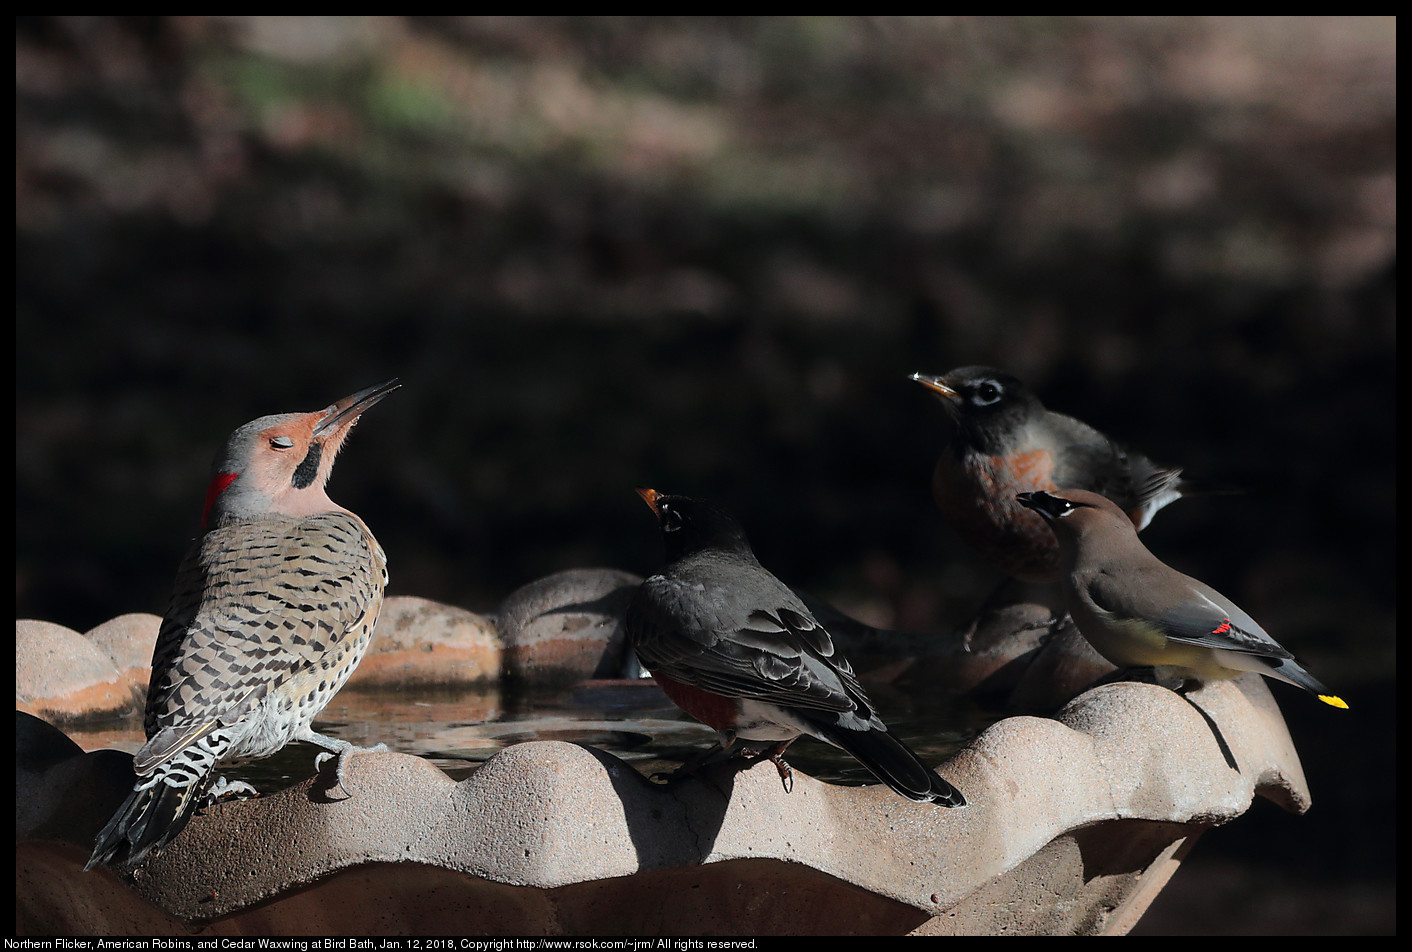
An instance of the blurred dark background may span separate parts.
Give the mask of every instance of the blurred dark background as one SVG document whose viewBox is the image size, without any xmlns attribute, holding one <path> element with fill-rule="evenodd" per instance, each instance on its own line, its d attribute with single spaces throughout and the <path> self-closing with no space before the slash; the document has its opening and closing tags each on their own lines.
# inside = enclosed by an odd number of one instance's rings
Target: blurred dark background
<svg viewBox="0 0 1412 952">
<path fill-rule="evenodd" d="M 996 582 L 944 528 L 928 497 L 940 407 L 906 375 L 986 362 L 1019 374 L 1047 401 L 1159 459 L 1244 493 L 1182 503 L 1159 516 L 1145 536 L 1158 555 L 1232 596 L 1353 706 L 1343 714 L 1276 687 L 1313 785 L 1314 811 L 1294 818 L 1266 806 L 1206 837 L 1142 925 L 1146 932 L 1393 932 L 1395 875 L 1395 21 L 1390 17 L 1130 18 L 537 18 L 17 17 L 16 612 L 85 630 L 122 611 L 162 612 L 175 566 L 195 530 L 211 456 L 231 429 L 261 414 L 312 409 L 395 374 L 406 386 L 367 415 L 340 460 L 329 493 L 367 519 L 390 556 L 393 594 L 416 594 L 487 612 L 517 586 L 562 568 L 605 564 L 644 573 L 656 565 L 659 541 L 634 486 L 716 497 L 740 513 L 765 564 L 873 624 L 940 633 L 957 627 Z"/>
</svg>

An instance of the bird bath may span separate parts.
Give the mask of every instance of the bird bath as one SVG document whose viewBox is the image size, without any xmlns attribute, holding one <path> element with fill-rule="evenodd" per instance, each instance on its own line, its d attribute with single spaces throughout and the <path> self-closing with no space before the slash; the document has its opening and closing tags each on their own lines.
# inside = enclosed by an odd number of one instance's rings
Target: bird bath
<svg viewBox="0 0 1412 952">
<path fill-rule="evenodd" d="M 1094 679 L 1092 659 L 1036 606 L 1001 609 L 959 639 L 837 629 L 861 673 L 889 724 L 968 798 L 966 808 L 949 810 L 895 796 L 845 755 L 806 738 L 789 751 L 796 779 L 787 793 L 772 765 L 716 765 L 670 786 L 645 778 L 712 744 L 712 732 L 682 716 L 650 682 L 627 677 L 619 620 L 634 577 L 611 570 L 583 570 L 531 583 L 486 617 L 417 599 L 388 599 L 371 654 L 315 725 L 360 745 L 387 742 L 389 751 L 353 755 L 344 792 L 311 768 L 316 749 L 300 744 L 230 775 L 250 778 L 265 796 L 210 805 L 165 849 L 136 870 L 83 870 L 95 836 L 132 785 L 131 752 L 141 740 L 137 721 L 89 720 L 70 736 L 17 710 L 17 934 L 308 934 L 525 935 L 1121 933 L 1131 928 L 1203 831 L 1244 814 L 1257 793 L 1300 813 L 1310 802 L 1298 757 L 1269 689 L 1253 675 L 1179 695 L 1151 684 L 1111 683 L 1068 698 Z M 136 709 L 157 618 L 128 616 L 84 635 L 38 621 L 17 623 L 17 701 L 52 722 L 85 710 Z M 964 683 L 1053 713 L 991 722 L 954 698 Z"/>
</svg>

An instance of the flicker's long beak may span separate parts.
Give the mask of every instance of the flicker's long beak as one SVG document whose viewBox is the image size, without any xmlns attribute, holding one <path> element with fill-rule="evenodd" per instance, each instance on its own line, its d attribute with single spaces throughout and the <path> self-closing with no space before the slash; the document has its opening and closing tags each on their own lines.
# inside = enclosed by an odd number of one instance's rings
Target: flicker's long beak
<svg viewBox="0 0 1412 952">
<path fill-rule="evenodd" d="M 638 488 L 636 491 L 643 499 L 656 515 L 660 515 L 657 503 L 658 499 L 662 494 L 653 489 L 647 488 Z"/>
<path fill-rule="evenodd" d="M 315 439 L 323 439 L 356 421 L 359 416 L 401 385 L 396 377 L 381 384 L 373 386 L 341 399 L 324 410 L 324 416 L 314 428 L 312 435 Z"/>
<path fill-rule="evenodd" d="M 949 401 L 959 402 L 961 398 L 960 393 L 946 384 L 943 377 L 926 376 L 920 373 L 915 373 L 909 378 Z"/>
</svg>

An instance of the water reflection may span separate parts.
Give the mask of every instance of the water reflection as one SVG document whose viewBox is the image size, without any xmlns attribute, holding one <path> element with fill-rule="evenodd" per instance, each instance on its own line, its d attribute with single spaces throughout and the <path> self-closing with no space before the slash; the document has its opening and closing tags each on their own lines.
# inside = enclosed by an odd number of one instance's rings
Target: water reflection
<svg viewBox="0 0 1412 952">
<path fill-rule="evenodd" d="M 678 710 L 650 680 L 585 682 L 557 694 L 520 692 L 510 696 L 497 688 L 476 691 L 420 688 L 413 692 L 343 690 L 315 721 L 315 730 L 365 747 L 384 742 L 391 749 L 425 758 L 459 782 L 506 746 L 527 741 L 563 741 L 587 744 L 611 752 L 646 775 L 668 771 L 714 744 L 715 733 Z M 928 763 L 939 764 L 994 719 L 963 700 L 934 692 L 918 697 L 891 688 L 870 686 L 870 693 L 890 727 Z M 319 749 L 299 742 L 266 759 L 223 769 L 225 776 L 250 782 L 263 792 L 272 792 L 309 778 Z M 796 769 L 827 782 L 853 785 L 877 783 L 869 772 L 844 752 L 806 737 L 789 748 L 788 760 Z M 140 715 L 68 733 L 85 751 L 108 747 L 135 752 L 143 741 Z"/>
</svg>

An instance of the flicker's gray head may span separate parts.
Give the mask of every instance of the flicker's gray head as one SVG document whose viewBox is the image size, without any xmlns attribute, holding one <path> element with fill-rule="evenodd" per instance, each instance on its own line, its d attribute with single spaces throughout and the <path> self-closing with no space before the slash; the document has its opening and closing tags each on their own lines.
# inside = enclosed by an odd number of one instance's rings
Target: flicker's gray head
<svg viewBox="0 0 1412 952">
<path fill-rule="evenodd" d="M 203 514 L 203 527 L 215 527 L 224 517 L 249 518 L 267 514 L 306 515 L 339 509 L 327 496 L 324 489 L 338 451 L 361 414 L 401 384 L 394 379 L 351 395 L 317 412 L 267 415 L 235 429 L 216 458 Z"/>
</svg>

